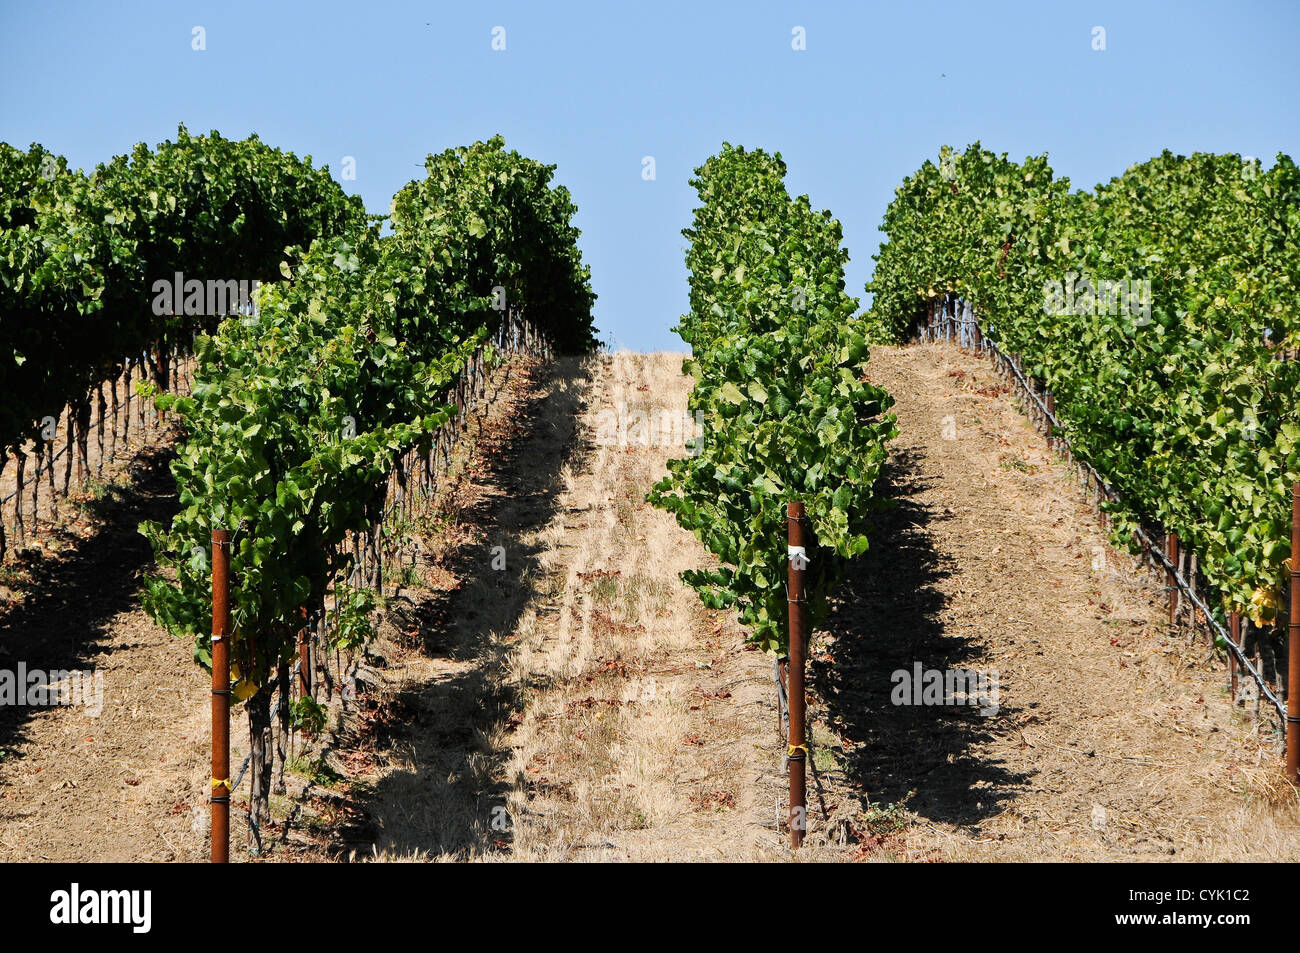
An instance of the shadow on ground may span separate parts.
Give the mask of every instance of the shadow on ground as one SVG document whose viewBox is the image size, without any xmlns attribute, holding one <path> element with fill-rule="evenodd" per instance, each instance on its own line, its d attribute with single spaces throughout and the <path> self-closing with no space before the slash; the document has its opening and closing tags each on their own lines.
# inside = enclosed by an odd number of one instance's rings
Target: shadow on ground
<svg viewBox="0 0 1300 953">
<path fill-rule="evenodd" d="M 946 517 L 914 499 L 930 485 L 923 471 L 924 458 L 906 450 L 893 455 L 882 474 L 883 493 L 895 504 L 877 517 L 870 550 L 853 563 L 823 628 L 835 636 L 833 661 L 811 661 L 810 682 L 828 706 L 830 718 L 841 735 L 853 743 L 846 767 L 848 777 L 871 803 L 895 804 L 913 792 L 907 808 L 931 821 L 970 825 L 994 814 L 1025 778 L 980 755 L 977 750 L 1014 711 L 1003 705 L 994 718 L 981 717 L 978 708 L 961 705 L 896 705 L 892 699 L 897 671 L 912 673 L 918 661 L 923 670 L 984 669 L 984 648 L 964 638 L 946 634 L 943 619 L 948 599 L 939 586 L 951 572 L 951 558 L 936 548 L 932 528 Z"/>
<path fill-rule="evenodd" d="M 30 549 L 17 559 L 27 578 L 20 586 L 25 595 L 21 601 L 0 606 L 0 669 L 14 671 L 21 662 L 28 670 L 61 671 L 84 669 L 86 660 L 104 650 L 108 626 L 119 613 L 138 607 L 142 572 L 154 563 L 149 545 L 137 528 L 143 520 L 169 521 L 178 506 L 175 482 L 167 466 L 175 454 L 169 446 L 157 446 L 140 452 L 130 464 L 121 485 L 112 485 L 104 495 L 82 505 L 98 525 L 91 538 L 81 539 L 62 531 L 58 538 L 73 545 L 56 556 L 36 556 Z M 24 743 L 26 726 L 40 708 L 0 705 L 0 748 Z M 128 650 L 132 645 L 118 645 L 112 651 Z"/>
<path fill-rule="evenodd" d="M 504 684 L 505 636 L 515 630 L 539 573 L 539 548 L 522 540 L 548 524 L 557 512 L 562 467 L 583 457 L 584 441 L 578 437 L 578 420 L 589 391 L 591 368 L 577 360 L 563 360 L 553 367 L 534 371 L 535 381 L 497 429 L 490 429 L 475 454 L 474 481 L 490 490 L 454 516 L 454 536 L 468 540 L 443 553 L 440 565 L 462 582 L 450 591 L 423 591 L 390 607 L 390 618 L 401 632 L 414 633 L 424 654 L 455 664 L 443 675 L 412 688 L 384 706 L 375 747 L 397 749 L 399 768 L 356 794 L 361 820 L 339 831 L 331 851 L 337 855 L 368 854 L 373 846 L 393 857 L 451 854 L 468 857 L 508 849 L 511 835 L 504 811 L 508 786 L 501 773 L 511 751 L 496 747 L 495 740 L 522 704 Z"/>
</svg>

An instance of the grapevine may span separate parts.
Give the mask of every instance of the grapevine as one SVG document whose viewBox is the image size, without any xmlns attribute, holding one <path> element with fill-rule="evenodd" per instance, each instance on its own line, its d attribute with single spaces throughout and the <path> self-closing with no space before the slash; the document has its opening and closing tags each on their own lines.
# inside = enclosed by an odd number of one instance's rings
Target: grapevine
<svg viewBox="0 0 1300 953">
<path fill-rule="evenodd" d="M 683 369 L 697 379 L 688 407 L 705 415 L 705 432 L 690 457 L 669 462 L 669 475 L 653 487 L 649 501 L 670 512 L 720 560 L 717 568 L 688 570 L 682 577 L 711 609 L 736 608 L 755 645 L 780 653 L 788 644 L 785 580 L 786 502 L 802 499 L 817 543 L 808 572 L 808 601 L 813 625 L 826 617 L 829 596 L 848 559 L 867 551 L 870 517 L 878 502 L 872 489 L 895 431 L 889 395 L 864 380 L 869 350 L 865 337 L 851 326 L 858 302 L 844 293 L 842 232 L 829 212 L 814 213 L 806 196 L 791 200 L 784 186 L 785 165 L 780 156 L 724 145 L 723 152 L 707 161 L 692 182 L 703 202 L 688 230 L 691 313 L 683 317 L 678 332 L 693 350 Z"/>
</svg>

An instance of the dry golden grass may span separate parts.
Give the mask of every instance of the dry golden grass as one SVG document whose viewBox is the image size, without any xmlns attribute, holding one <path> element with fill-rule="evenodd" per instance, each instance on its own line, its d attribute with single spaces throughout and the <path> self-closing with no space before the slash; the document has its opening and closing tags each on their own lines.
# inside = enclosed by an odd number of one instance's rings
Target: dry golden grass
<svg viewBox="0 0 1300 953">
<path fill-rule="evenodd" d="M 901 434 L 894 452 L 912 471 L 898 492 L 911 522 L 874 541 L 859 585 L 866 598 L 841 627 L 829 671 L 843 683 L 873 684 L 893 663 L 874 661 L 912 643 L 925 646 L 907 657 L 968 657 L 999 674 L 1002 711 L 994 718 L 963 724 L 918 713 L 908 716 L 864 696 L 847 715 L 865 749 L 858 768 L 877 782 L 873 798 L 888 799 L 914 788 L 904 856 L 987 861 L 1236 861 L 1300 859 L 1300 836 L 1295 791 L 1281 779 L 1279 747 L 1268 722 L 1232 705 L 1227 696 L 1227 674 L 1200 636 L 1170 629 L 1165 592 L 1131 557 L 1113 550 L 1072 475 L 1000 390 L 988 365 L 951 347 L 873 348 L 870 376 L 895 394 Z M 1026 465 L 1009 469 L 999 464 L 1010 458 Z M 845 672 L 855 655 L 860 671 Z"/>
<path fill-rule="evenodd" d="M 677 575 L 710 559 L 699 543 L 643 498 L 683 445 L 601 439 L 618 410 L 682 413 L 692 381 L 680 373 L 680 354 L 616 354 L 562 366 L 543 383 L 544 399 L 513 421 L 533 436 L 509 446 L 510 464 L 466 481 L 428 548 L 449 609 L 435 649 L 380 643 L 388 659 L 378 697 L 411 721 L 369 765 L 351 771 L 368 824 L 356 860 L 801 861 L 1295 860 L 1297 794 L 1279 778 L 1275 750 L 1254 720 L 1214 692 L 1223 674 L 1204 663 L 1204 649 L 1162 631 L 1157 596 L 1130 560 L 1110 552 L 1105 574 L 1085 569 L 1103 539 L 1068 476 L 1005 399 L 973 390 L 980 369 L 966 366 L 960 387 L 947 375 L 951 354 L 878 349 L 872 365 L 900 399 L 901 422 L 931 476 L 915 501 L 936 516 L 920 529 L 945 570 L 927 583 L 939 596 L 934 620 L 942 639 L 975 644 L 1001 673 L 1003 704 L 1015 723 L 995 726 L 946 762 L 918 767 L 915 760 L 944 760 L 942 736 L 926 733 L 894 750 L 885 743 L 896 722 L 887 711 L 865 736 L 837 730 L 858 716 L 853 698 L 812 698 L 813 773 L 809 781 L 809 836 L 803 851 L 792 855 L 779 828 L 786 800 L 770 658 L 744 648 L 744 634 L 729 614 L 706 611 Z M 813 637 L 813 660 L 854 688 L 849 626 Z M 506 584 L 465 559 L 500 542 L 513 567 Z M 937 429 L 948 414 L 960 419 L 963 441 L 943 443 Z M 973 822 L 951 820 L 953 805 L 984 809 L 982 797 L 997 803 Z M 872 538 L 877 560 L 898 562 L 898 539 Z M 901 586 L 902 623 L 914 618 L 915 587 Z M 965 772 L 998 776 L 1004 780 L 964 785 Z M 866 780 L 873 771 L 901 785 L 896 792 Z M 886 643 L 863 638 L 864 656 L 878 655 Z M 883 633 L 900 645 L 909 637 L 902 627 Z M 1091 824 L 1093 805 L 1106 808 L 1102 827 Z"/>
<path fill-rule="evenodd" d="M 742 648 L 743 634 L 725 614 L 707 612 L 677 577 L 682 570 L 704 564 L 705 551 L 668 516 L 644 502 L 649 486 L 664 474 L 666 459 L 685 454 L 684 444 L 630 427 L 627 441 L 597 439 L 611 436 L 610 414 L 646 412 L 650 420 L 681 419 L 692 381 L 681 374 L 681 354 L 619 354 L 606 358 L 582 424 L 593 441 L 581 468 L 566 472 L 557 519 L 539 535 L 545 547 L 541 561 L 551 580 L 521 620 L 517 651 L 511 666 L 524 700 L 524 717 L 513 739 L 509 809 L 515 821 L 514 851 L 516 858 L 669 860 L 761 858 L 780 850 L 776 802 L 757 796 L 755 780 L 764 776 L 775 785 L 778 766 L 768 661 Z"/>
</svg>

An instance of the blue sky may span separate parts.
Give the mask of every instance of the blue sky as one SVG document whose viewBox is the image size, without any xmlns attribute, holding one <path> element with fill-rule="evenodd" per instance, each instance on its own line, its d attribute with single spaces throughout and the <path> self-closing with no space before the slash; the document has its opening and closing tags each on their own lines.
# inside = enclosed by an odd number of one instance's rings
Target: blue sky
<svg viewBox="0 0 1300 953">
<path fill-rule="evenodd" d="M 947 142 L 961 147 L 973 141 L 1016 158 L 1047 151 L 1056 172 L 1087 188 L 1162 150 L 1237 152 L 1270 160 L 1278 151 L 1300 156 L 1300 62 L 1293 43 L 1300 30 L 1300 2 L 1102 2 L 966 3 L 616 3 L 316 2 L 0 2 L 0 139 L 22 147 L 36 140 L 85 169 L 140 142 L 173 137 L 177 124 L 234 137 L 256 132 L 267 142 L 314 158 L 340 175 L 342 156 L 355 156 L 356 180 L 342 183 L 374 212 L 386 212 L 392 193 L 420 172 L 425 154 L 501 132 L 510 147 L 558 167 L 557 178 L 575 194 L 584 258 L 592 267 L 601 337 L 637 350 L 683 347 L 669 330 L 687 305 L 682 235 L 695 203 L 687 178 L 724 140 L 781 152 L 789 165 L 788 186 L 841 219 L 849 252 L 848 291 L 861 297 L 881 236 L 876 228 L 898 182 Z M 656 180 L 642 179 L 644 156 L 655 157 Z M 491 49 L 495 26 L 505 27 L 505 51 Z M 1095 26 L 1105 27 L 1106 50 L 1092 50 Z M 206 50 L 192 50 L 193 27 L 205 30 Z M 796 25 L 806 32 L 806 50 L 791 49 Z"/>
</svg>

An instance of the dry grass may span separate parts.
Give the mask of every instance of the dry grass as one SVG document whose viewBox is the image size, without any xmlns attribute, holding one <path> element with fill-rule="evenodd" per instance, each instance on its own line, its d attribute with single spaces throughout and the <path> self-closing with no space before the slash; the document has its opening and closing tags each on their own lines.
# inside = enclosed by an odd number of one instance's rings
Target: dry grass
<svg viewBox="0 0 1300 953">
<path fill-rule="evenodd" d="M 1200 636 L 1170 629 L 1164 592 L 1129 556 L 1113 551 L 1067 467 L 1008 401 L 987 365 L 951 347 L 873 348 L 871 376 L 895 394 L 901 434 L 895 449 L 895 494 L 900 504 L 853 575 L 821 650 L 829 654 L 819 670 L 828 701 L 821 711 L 834 717 L 850 752 L 848 780 L 888 804 L 916 791 L 907 804 L 911 823 L 901 850 L 906 857 L 963 860 L 1179 860 L 1196 861 L 1295 860 L 1300 857 L 1295 791 L 1281 780 L 1279 747 L 1269 725 L 1229 702 L 1226 673 Z M 920 660 L 928 667 L 967 666 L 998 673 L 1002 707 L 993 719 L 969 718 L 888 704 L 888 671 Z"/>
<path fill-rule="evenodd" d="M 921 476 L 895 473 L 913 525 L 877 537 L 846 602 L 812 646 L 813 668 L 824 694 L 814 699 L 809 837 L 804 850 L 792 856 L 778 827 L 786 808 L 769 657 L 744 649 L 744 634 L 727 613 L 707 612 L 677 574 L 709 559 L 698 542 L 643 498 L 681 446 L 599 440 L 613 412 L 683 410 L 691 382 L 680 374 L 680 355 L 614 355 L 564 367 L 541 385 L 544 398 L 506 416 L 521 430 L 491 468 L 471 468 L 428 545 L 434 588 L 417 594 L 416 605 L 439 604 L 434 643 L 400 649 L 386 641 L 379 709 L 394 708 L 404 725 L 351 771 L 365 820 L 347 841 L 354 860 L 975 860 L 979 861 L 1296 859 L 1296 792 L 1280 780 L 1275 747 L 1253 718 L 1228 703 L 1203 647 L 1167 630 L 1158 593 L 1128 558 L 1109 550 L 1103 571 L 1089 571 L 1103 536 L 1065 471 L 975 363 L 940 351 L 878 349 L 872 364 L 901 401 L 902 453 Z M 871 697 L 898 653 L 932 650 L 999 671 L 1003 711 L 1000 719 L 907 722 Z M 511 570 L 502 581 L 473 562 L 493 544 L 506 545 Z M 960 440 L 944 441 L 939 434 L 947 416 L 956 418 Z"/>
<path fill-rule="evenodd" d="M 545 548 L 541 561 L 552 581 L 522 618 L 513 670 L 524 700 L 523 719 L 513 738 L 509 811 L 516 820 L 514 848 L 516 858 L 674 860 L 764 857 L 779 849 L 775 806 L 756 795 L 754 777 L 772 774 L 779 763 L 773 731 L 756 727 L 773 725 L 767 664 L 758 654 L 742 650 L 743 634 L 725 614 L 707 612 L 677 578 L 682 569 L 700 565 L 706 556 L 696 541 L 643 499 L 651 484 L 662 476 L 667 458 L 684 455 L 683 444 L 659 445 L 659 430 L 650 441 L 629 428 L 629 442 L 591 446 L 582 467 L 566 472 L 557 519 L 539 535 Z M 683 415 L 691 380 L 680 373 L 680 354 L 621 354 L 606 359 L 583 421 L 584 433 L 596 439 L 613 413 L 644 411 L 651 420 Z"/>
</svg>

